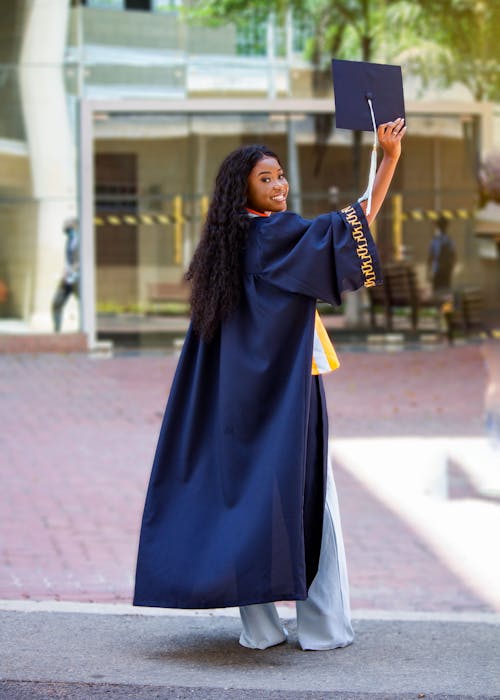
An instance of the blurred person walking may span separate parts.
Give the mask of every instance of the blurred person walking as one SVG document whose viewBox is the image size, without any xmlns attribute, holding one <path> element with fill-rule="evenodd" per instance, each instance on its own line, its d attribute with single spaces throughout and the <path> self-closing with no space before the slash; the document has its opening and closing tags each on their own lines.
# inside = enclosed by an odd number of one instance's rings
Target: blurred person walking
<svg viewBox="0 0 500 700">
<path fill-rule="evenodd" d="M 52 303 L 52 314 L 55 333 L 61 331 L 63 309 L 69 297 L 73 294 L 78 298 L 79 296 L 79 281 L 80 275 L 79 252 L 79 240 L 78 221 L 72 218 L 65 221 L 63 225 L 63 231 L 67 238 L 65 246 L 65 264 L 62 277 L 58 284 Z"/>
<path fill-rule="evenodd" d="M 296 600 L 299 645 L 304 649 L 323 650 L 346 646 L 353 641 L 346 565 L 334 480 L 328 460 L 328 422 L 321 374 L 337 367 L 335 353 L 316 311 L 317 298 L 339 306 L 342 292 L 381 282 L 377 251 L 369 227 L 382 205 L 399 159 L 405 127 L 402 118 L 378 127 L 378 137 L 384 156 L 375 180 L 370 215 L 366 215 L 366 196 L 346 208 L 307 220 L 286 210 L 289 187 L 279 157 L 264 146 L 244 146 L 229 154 L 220 167 L 202 236 L 186 276 L 192 282 L 191 319 L 164 416 L 146 498 L 139 543 L 134 605 L 173 608 L 208 608 L 239 606 L 243 628 L 239 644 L 255 650 L 283 643 L 287 638 L 273 601 Z"/>
</svg>

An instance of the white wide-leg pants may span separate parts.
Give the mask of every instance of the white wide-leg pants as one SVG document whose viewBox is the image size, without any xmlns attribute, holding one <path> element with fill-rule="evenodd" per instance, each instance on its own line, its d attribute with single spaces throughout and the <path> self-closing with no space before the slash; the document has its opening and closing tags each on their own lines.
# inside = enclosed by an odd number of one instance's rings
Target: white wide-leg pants
<svg viewBox="0 0 500 700">
<path fill-rule="evenodd" d="M 307 600 L 296 602 L 298 639 L 300 647 L 304 650 L 326 650 L 346 646 L 353 642 L 354 634 L 352 629 L 349 597 L 349 589 L 337 494 L 330 461 L 327 472 L 327 481 L 322 540 L 318 571 L 310 587 Z M 263 649 L 285 642 L 288 634 L 280 621 L 274 602 L 240 607 L 240 612 L 243 628 L 239 641 L 242 646 L 254 649 Z"/>
</svg>

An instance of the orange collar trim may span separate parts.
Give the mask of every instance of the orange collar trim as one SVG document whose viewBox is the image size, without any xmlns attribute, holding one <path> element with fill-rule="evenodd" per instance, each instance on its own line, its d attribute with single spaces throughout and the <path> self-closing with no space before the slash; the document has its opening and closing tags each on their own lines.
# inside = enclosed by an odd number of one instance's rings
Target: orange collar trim
<svg viewBox="0 0 500 700">
<path fill-rule="evenodd" d="M 260 212 L 247 207 L 246 208 L 246 209 L 248 212 L 257 216 L 264 217 L 269 217 L 270 215 L 270 213 Z"/>
</svg>

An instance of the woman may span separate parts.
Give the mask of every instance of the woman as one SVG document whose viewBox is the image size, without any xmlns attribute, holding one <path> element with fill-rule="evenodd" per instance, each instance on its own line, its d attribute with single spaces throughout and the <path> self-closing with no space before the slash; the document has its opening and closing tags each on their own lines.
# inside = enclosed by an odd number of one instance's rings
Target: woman
<svg viewBox="0 0 500 700">
<path fill-rule="evenodd" d="M 384 154 L 374 186 L 370 216 L 365 217 L 365 201 L 309 221 L 286 211 L 288 185 L 278 156 L 262 146 L 245 146 L 231 153 L 221 165 L 202 236 L 186 277 L 192 282 L 192 318 L 166 408 L 146 500 L 139 547 L 134 604 L 153 607 L 204 608 L 240 606 L 243 628 L 239 643 L 250 648 L 265 648 L 285 641 L 286 636 L 272 601 L 289 600 L 297 601 L 298 637 L 302 649 L 329 649 L 351 643 L 352 637 L 344 557 L 333 482 L 327 466 L 328 428 L 320 371 L 325 358 L 316 354 L 316 334 L 323 332 L 315 316 L 317 298 L 339 305 L 342 291 L 376 284 L 380 279 L 376 250 L 368 226 L 383 202 L 395 169 L 406 128 L 402 119 L 378 127 L 378 138 Z"/>
</svg>

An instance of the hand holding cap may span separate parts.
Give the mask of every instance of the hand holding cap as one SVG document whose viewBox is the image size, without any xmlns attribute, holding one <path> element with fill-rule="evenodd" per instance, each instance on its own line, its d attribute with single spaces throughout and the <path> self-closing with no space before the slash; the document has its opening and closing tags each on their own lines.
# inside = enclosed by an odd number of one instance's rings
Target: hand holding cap
<svg viewBox="0 0 500 700">
<path fill-rule="evenodd" d="M 332 59 L 332 66 L 334 87 L 336 127 L 341 128 L 373 132 L 373 144 L 367 190 L 361 199 L 367 199 L 367 215 L 371 210 L 371 200 L 377 165 L 377 133 L 379 125 L 395 122 L 391 127 L 390 135 L 397 139 L 397 146 L 388 144 L 386 149 L 385 139 L 390 137 L 385 128 L 383 133 L 385 153 L 400 151 L 400 142 L 406 128 L 404 124 L 405 112 L 401 66 Z"/>
</svg>

